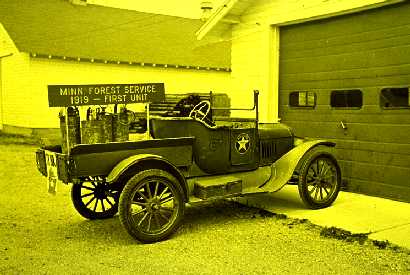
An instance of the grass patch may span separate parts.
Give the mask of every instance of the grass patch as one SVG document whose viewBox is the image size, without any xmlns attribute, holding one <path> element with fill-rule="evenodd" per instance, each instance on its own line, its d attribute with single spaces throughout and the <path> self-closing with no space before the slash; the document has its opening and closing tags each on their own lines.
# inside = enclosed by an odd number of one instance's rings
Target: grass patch
<svg viewBox="0 0 410 275">
<path fill-rule="evenodd" d="M 386 247 L 390 246 L 390 243 L 386 240 L 387 241 L 383 241 L 373 240 L 373 245 L 374 245 L 380 249 L 386 249 Z"/>
<path fill-rule="evenodd" d="M 0 131 L 0 144 L 12 144 L 31 145 L 38 145 L 40 144 L 40 140 L 39 139 L 35 137 L 31 137 L 17 134 L 4 133 L 3 131 Z"/>
<path fill-rule="evenodd" d="M 333 238 L 346 241 L 348 242 L 352 242 L 356 241 L 360 243 L 358 244 L 364 244 L 368 239 L 368 235 L 371 233 L 352 233 L 349 231 L 334 227 L 324 227 L 320 232 L 320 236 L 322 236 L 328 238 Z"/>
</svg>

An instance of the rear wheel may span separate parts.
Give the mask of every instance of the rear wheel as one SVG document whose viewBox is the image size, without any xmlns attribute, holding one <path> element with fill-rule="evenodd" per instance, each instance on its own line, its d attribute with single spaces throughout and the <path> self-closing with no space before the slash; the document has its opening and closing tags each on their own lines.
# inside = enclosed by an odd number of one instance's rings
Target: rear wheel
<svg viewBox="0 0 410 275">
<path fill-rule="evenodd" d="M 88 219 L 104 219 L 113 217 L 118 211 L 119 192 L 112 189 L 110 185 L 108 185 L 102 177 L 88 177 L 77 184 L 73 184 L 71 191 L 71 196 L 74 207 L 79 213 L 79 214 Z"/>
<path fill-rule="evenodd" d="M 318 150 L 314 150 L 313 152 L 309 153 L 305 156 L 300 169 L 298 186 L 299 194 L 306 206 L 313 209 L 318 209 L 330 206 L 336 199 L 340 190 L 341 184 L 341 176 L 340 169 L 334 157 L 329 152 Z"/>
<path fill-rule="evenodd" d="M 182 189 L 178 180 L 166 171 L 155 169 L 148 169 L 140 172 L 130 179 L 125 186 L 120 196 L 119 211 L 120 220 L 123 225 L 129 234 L 138 240 L 145 243 L 156 242 L 165 239 L 175 232 L 181 224 L 184 215 L 185 205 Z"/>
</svg>

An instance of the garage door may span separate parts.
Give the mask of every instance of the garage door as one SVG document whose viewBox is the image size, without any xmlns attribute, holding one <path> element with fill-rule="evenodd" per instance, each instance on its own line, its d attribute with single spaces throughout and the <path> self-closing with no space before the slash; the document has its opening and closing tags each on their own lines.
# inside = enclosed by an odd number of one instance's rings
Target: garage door
<svg viewBox="0 0 410 275">
<path fill-rule="evenodd" d="M 410 2 L 402 4 L 380 8 L 354 14 L 301 24 L 282 27 L 280 31 L 280 79 L 279 114 L 283 122 L 293 127 L 297 135 L 318 138 L 327 138 L 337 142 L 337 155 L 341 164 L 344 182 L 349 190 L 374 195 L 410 201 L 410 102 L 409 96 L 410 74 Z"/>
</svg>

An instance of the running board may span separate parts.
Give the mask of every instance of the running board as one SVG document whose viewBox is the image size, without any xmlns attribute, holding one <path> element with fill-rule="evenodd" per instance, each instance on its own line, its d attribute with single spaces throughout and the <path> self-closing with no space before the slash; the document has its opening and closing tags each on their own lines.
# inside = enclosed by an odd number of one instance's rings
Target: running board
<svg viewBox="0 0 410 275">
<path fill-rule="evenodd" d="M 220 198 L 221 197 L 234 196 L 242 194 L 242 179 L 232 176 L 227 176 L 219 176 L 215 177 L 199 178 L 195 180 L 194 185 L 193 195 L 198 198 L 205 200 L 216 197 Z"/>
</svg>

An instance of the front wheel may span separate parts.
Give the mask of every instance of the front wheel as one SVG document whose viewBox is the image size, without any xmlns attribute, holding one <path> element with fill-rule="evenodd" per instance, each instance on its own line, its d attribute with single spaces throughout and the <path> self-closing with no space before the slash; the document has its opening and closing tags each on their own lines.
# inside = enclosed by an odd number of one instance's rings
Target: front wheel
<svg viewBox="0 0 410 275">
<path fill-rule="evenodd" d="M 129 234 L 138 240 L 145 243 L 150 243 L 160 241 L 165 239 L 175 232 L 181 224 L 184 215 L 185 205 L 182 189 L 178 180 L 173 176 L 165 171 L 157 169 L 150 169 L 139 172 L 128 181 L 123 190 L 120 197 L 119 210 L 119 216 L 121 222 Z"/>
<path fill-rule="evenodd" d="M 329 152 L 318 150 L 307 154 L 302 163 L 299 175 L 298 189 L 301 198 L 307 207 L 314 209 L 324 208 L 330 206 L 336 199 L 340 190 L 341 184 L 341 172 L 336 160 Z"/>
</svg>

